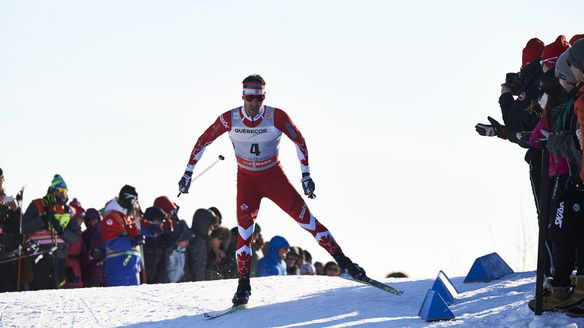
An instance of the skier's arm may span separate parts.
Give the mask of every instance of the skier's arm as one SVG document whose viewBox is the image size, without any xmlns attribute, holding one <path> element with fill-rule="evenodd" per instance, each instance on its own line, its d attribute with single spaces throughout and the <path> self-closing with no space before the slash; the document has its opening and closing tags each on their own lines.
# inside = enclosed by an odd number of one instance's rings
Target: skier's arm
<svg viewBox="0 0 584 328">
<path fill-rule="evenodd" d="M 308 152 L 305 140 L 301 133 L 285 112 L 281 109 L 275 108 L 274 115 L 274 121 L 275 127 L 284 133 L 288 138 L 294 142 L 296 146 L 297 154 L 301 166 L 301 170 L 303 174 L 309 174 L 310 172 L 308 160 Z"/>
<path fill-rule="evenodd" d="M 216 139 L 224 133 L 229 131 L 231 127 L 231 112 L 227 111 L 218 117 L 216 121 L 210 126 L 206 130 L 198 139 L 190 155 L 186 171 L 192 173 L 196 164 L 202 156 L 205 149 L 210 144 Z"/>
</svg>

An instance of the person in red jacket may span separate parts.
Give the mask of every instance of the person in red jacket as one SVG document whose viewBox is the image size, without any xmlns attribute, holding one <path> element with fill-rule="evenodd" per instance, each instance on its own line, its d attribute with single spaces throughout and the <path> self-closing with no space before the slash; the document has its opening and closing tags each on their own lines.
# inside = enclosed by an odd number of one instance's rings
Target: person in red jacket
<svg viewBox="0 0 584 328">
<path fill-rule="evenodd" d="M 141 267 L 140 262 L 141 257 L 139 248 L 144 242 L 144 236 L 138 228 L 135 219 L 131 214 L 137 203 L 138 199 L 138 195 L 134 187 L 125 185 L 120 191 L 118 196 L 108 202 L 105 208 L 105 214 L 102 225 L 103 231 L 103 237 L 106 249 L 105 268 L 106 286 L 127 286 L 140 284 L 140 271 Z"/>
<path fill-rule="evenodd" d="M 250 75 L 243 80 L 243 106 L 232 109 L 222 114 L 200 137 L 193 148 L 185 171 L 179 183 L 179 192 L 188 193 L 193 172 L 206 147 L 222 134 L 228 133 L 233 145 L 238 165 L 237 182 L 237 207 L 238 235 L 236 250 L 237 267 L 240 279 L 237 291 L 232 301 L 234 305 L 247 304 L 251 291 L 249 276 L 252 262 L 252 253 L 251 248 L 252 234 L 262 198 L 267 197 L 279 206 L 303 228 L 312 234 L 321 247 L 334 257 L 337 262 L 355 278 L 365 277 L 365 271 L 346 257 L 328 229 L 313 216 L 307 205 L 285 175 L 278 159 L 279 143 L 283 133 L 295 143 L 302 174 L 301 183 L 307 198 L 315 198 L 315 185 L 310 175 L 307 147 L 303 136 L 285 111 L 281 109 L 263 105 L 265 97 L 265 81 L 260 75 Z"/>
</svg>

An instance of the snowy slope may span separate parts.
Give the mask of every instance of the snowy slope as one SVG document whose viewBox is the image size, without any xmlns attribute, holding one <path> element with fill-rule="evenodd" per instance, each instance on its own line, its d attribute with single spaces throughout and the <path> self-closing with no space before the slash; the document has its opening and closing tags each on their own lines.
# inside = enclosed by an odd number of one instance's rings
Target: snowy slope
<svg viewBox="0 0 584 328">
<path fill-rule="evenodd" d="M 432 286 L 433 280 L 387 279 L 383 281 L 406 291 L 402 296 L 395 296 L 372 287 L 339 278 L 316 276 L 293 276 L 258 278 L 252 279 L 252 296 L 249 309 L 224 317 L 209 321 L 202 316 L 203 312 L 222 309 L 230 305 L 230 300 L 236 287 L 236 280 L 105 288 L 11 293 L 0 294 L 0 327 L 7 327 L 178 327 L 364 327 L 532 327 L 584 327 L 584 319 L 572 319 L 560 313 L 546 313 L 539 317 L 533 316 L 526 303 L 534 294 L 534 272 L 514 274 L 490 283 L 462 284 L 462 276 L 451 280 L 460 293 L 456 302 L 450 306 L 457 320 L 427 323 L 416 316 L 428 288 Z"/>
</svg>

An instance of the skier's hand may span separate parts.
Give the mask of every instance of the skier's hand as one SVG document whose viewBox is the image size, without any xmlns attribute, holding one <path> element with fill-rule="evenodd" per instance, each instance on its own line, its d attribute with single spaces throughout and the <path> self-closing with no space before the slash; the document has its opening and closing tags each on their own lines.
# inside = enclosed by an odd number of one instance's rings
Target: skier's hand
<svg viewBox="0 0 584 328">
<path fill-rule="evenodd" d="M 302 185 L 304 192 L 304 194 L 309 197 L 307 198 L 313 199 L 317 196 L 314 194 L 315 188 L 315 184 L 311 178 L 309 173 L 302 173 L 303 176 L 301 180 Z"/>
<path fill-rule="evenodd" d="M 184 174 L 180 180 L 178 184 L 179 186 L 179 192 L 184 193 L 188 193 L 190 187 L 192 176 L 193 173 L 189 171 L 185 171 Z"/>
<path fill-rule="evenodd" d="M 50 211 L 47 211 L 43 216 L 43 220 L 47 229 L 50 230 L 51 228 L 60 235 L 64 232 L 64 228 L 61 225 L 59 220 L 55 217 L 55 213 Z"/>
</svg>

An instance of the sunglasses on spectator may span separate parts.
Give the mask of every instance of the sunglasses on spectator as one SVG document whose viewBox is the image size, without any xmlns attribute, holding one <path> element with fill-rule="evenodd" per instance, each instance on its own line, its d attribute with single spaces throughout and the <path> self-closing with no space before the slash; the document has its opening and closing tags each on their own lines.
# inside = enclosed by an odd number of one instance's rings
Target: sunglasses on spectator
<svg viewBox="0 0 584 328">
<path fill-rule="evenodd" d="M 256 100 L 259 102 L 263 101 L 265 99 L 265 95 L 245 95 L 244 98 L 246 101 L 251 102 L 255 99 Z"/>
</svg>

